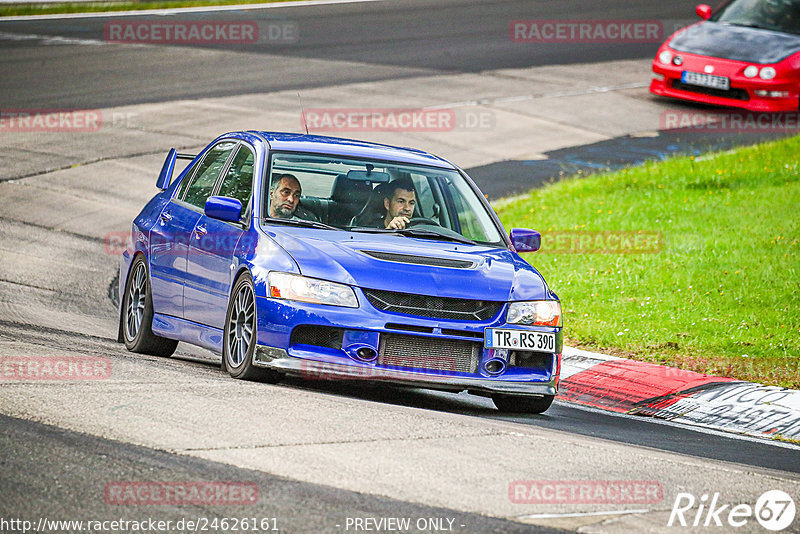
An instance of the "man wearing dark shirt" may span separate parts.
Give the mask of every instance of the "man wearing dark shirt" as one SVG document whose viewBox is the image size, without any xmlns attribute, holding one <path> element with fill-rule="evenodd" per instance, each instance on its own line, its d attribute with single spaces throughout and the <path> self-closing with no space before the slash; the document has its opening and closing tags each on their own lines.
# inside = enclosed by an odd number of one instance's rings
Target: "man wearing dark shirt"
<svg viewBox="0 0 800 534">
<path fill-rule="evenodd" d="M 302 192 L 302 188 L 298 179 L 293 174 L 283 174 L 276 176 L 273 180 L 273 184 L 270 190 L 270 201 L 269 216 L 273 218 L 292 219 L 298 219 L 318 221 L 318 218 L 311 212 L 299 206 L 299 203 Z"/>
</svg>

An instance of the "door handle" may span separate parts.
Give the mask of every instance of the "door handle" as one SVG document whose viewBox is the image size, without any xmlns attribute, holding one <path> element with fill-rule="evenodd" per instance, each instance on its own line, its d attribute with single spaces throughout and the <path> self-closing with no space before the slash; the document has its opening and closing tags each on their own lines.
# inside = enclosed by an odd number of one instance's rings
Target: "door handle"
<svg viewBox="0 0 800 534">
<path fill-rule="evenodd" d="M 173 217 L 170 212 L 165 211 L 161 213 L 160 218 L 162 222 L 162 224 L 165 223 L 171 222 L 171 221 Z"/>
<path fill-rule="evenodd" d="M 198 239 L 206 235 L 207 233 L 207 229 L 205 225 L 200 225 L 202 226 L 199 226 L 195 229 L 196 235 Z"/>
</svg>

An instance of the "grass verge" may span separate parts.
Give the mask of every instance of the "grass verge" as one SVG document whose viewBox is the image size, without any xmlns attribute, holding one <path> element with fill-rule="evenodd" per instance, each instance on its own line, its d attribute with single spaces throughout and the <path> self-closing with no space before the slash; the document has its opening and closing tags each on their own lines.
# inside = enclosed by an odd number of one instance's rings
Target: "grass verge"
<svg viewBox="0 0 800 534">
<path fill-rule="evenodd" d="M 141 1 L 113 1 L 48 3 L 44 4 L 35 2 L 0 6 L 0 17 L 53 14 L 102 12 L 195 7 L 223 5 L 252 4 L 284 2 L 289 0 L 163 0 L 143 0 Z"/>
<path fill-rule="evenodd" d="M 563 301 L 566 340 L 577 346 L 704 373 L 793 388 L 800 388 L 800 171 L 798 164 L 800 137 L 796 137 L 696 158 L 685 157 L 585 178 L 575 177 L 549 185 L 497 208 L 505 228 L 528 227 L 543 232 L 542 250 L 525 256 L 542 273 Z M 623 253 L 647 248 L 636 248 L 636 235 L 660 235 L 657 253 Z M 611 240 L 609 235 L 628 236 L 630 241 Z"/>
</svg>

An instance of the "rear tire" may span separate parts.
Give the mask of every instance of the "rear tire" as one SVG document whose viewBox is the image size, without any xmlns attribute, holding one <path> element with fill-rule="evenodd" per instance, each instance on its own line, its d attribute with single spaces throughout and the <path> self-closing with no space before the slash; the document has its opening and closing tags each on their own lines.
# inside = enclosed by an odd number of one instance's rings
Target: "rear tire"
<svg viewBox="0 0 800 534">
<path fill-rule="evenodd" d="M 547 395 L 540 397 L 521 396 L 496 394 L 492 396 L 493 402 L 500 412 L 515 413 L 540 414 L 546 411 L 551 405 L 554 399 L 554 395 Z"/>
<path fill-rule="evenodd" d="M 262 381 L 272 383 L 280 381 L 283 375 L 275 371 L 257 367 L 253 365 L 253 355 L 255 351 L 257 338 L 257 325 L 256 302 L 252 278 L 249 273 L 243 273 L 239 278 L 233 288 L 226 315 L 223 342 L 223 368 L 227 369 L 231 377 L 238 379 Z"/>
<path fill-rule="evenodd" d="M 127 349 L 133 352 L 165 357 L 171 356 L 177 348 L 178 341 L 162 337 L 152 333 L 152 322 L 154 314 L 149 274 L 147 263 L 143 255 L 138 255 L 134 260 L 129 271 L 121 308 L 121 317 L 123 340 Z"/>
</svg>

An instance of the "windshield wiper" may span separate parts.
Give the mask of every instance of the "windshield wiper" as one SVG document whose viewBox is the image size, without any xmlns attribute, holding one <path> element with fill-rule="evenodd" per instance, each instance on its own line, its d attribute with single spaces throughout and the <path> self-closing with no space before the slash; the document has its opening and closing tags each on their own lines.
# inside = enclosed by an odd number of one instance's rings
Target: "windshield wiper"
<svg viewBox="0 0 800 534">
<path fill-rule="evenodd" d="M 410 237 L 420 237 L 426 239 L 437 239 L 440 241 L 453 241 L 467 245 L 477 245 L 477 243 L 465 237 L 443 234 L 429 230 L 425 230 L 412 228 L 407 228 L 404 230 L 396 230 L 389 228 L 378 228 L 360 227 L 359 226 L 352 228 L 347 228 L 352 232 L 362 232 L 366 234 L 398 234 Z"/>
<path fill-rule="evenodd" d="M 355 226 L 353 227 L 348 227 L 344 229 L 354 232 L 369 233 L 394 233 L 396 230 L 382 228 L 364 227 Z"/>
<path fill-rule="evenodd" d="M 746 22 L 725 22 L 725 24 L 737 26 L 757 29 L 774 30 L 774 28 L 772 28 L 754 23 Z"/>
<path fill-rule="evenodd" d="M 743 27 L 758 29 L 762 29 L 775 32 L 796 35 L 800 34 L 800 30 L 792 28 L 790 28 L 774 25 L 769 26 L 761 24 L 745 22 L 739 23 L 737 22 L 727 23 L 728 24 Z"/>
<path fill-rule="evenodd" d="M 320 222 L 302 219 L 288 219 L 267 217 L 263 219 L 264 223 L 269 224 L 285 224 L 298 226 L 334 230 L 342 230 L 339 228 L 328 225 Z"/>
<path fill-rule="evenodd" d="M 467 244 L 476 244 L 474 241 L 460 236 L 455 236 L 444 234 L 429 230 L 419 229 L 404 229 L 402 230 L 396 230 L 395 232 L 405 236 L 452 241 Z"/>
<path fill-rule="evenodd" d="M 429 230 L 419 229 L 404 229 L 400 230 L 379 228 L 363 227 L 354 227 L 346 229 L 355 232 L 386 234 L 399 234 L 405 236 L 458 242 L 466 244 L 478 244 L 474 241 L 460 236 L 454 236 L 440 233 Z"/>
</svg>

